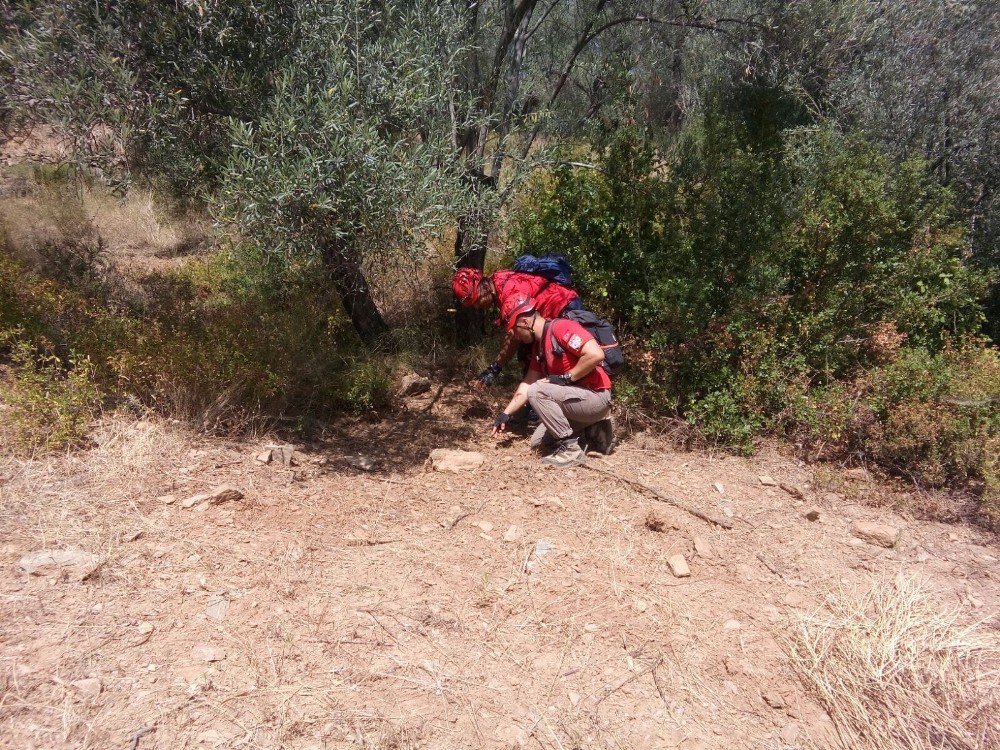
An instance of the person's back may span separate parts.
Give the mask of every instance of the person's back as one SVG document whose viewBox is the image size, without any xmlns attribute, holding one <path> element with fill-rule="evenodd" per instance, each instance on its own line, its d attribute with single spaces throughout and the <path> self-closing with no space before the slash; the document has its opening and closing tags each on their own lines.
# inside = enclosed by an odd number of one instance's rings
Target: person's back
<svg viewBox="0 0 1000 750">
<path fill-rule="evenodd" d="M 534 300 L 539 313 L 549 319 L 560 317 L 567 308 L 574 309 L 571 305 L 581 306 L 578 294 L 573 290 L 538 275 L 506 270 L 500 270 L 489 276 L 496 290 L 498 308 L 503 308 L 504 301 L 513 295 L 527 296 Z"/>
</svg>

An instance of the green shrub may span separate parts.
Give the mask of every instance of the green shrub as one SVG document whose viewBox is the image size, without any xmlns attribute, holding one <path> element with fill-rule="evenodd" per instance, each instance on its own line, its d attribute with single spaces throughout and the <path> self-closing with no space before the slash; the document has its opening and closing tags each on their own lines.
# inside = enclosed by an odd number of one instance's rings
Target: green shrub
<svg viewBox="0 0 1000 750">
<path fill-rule="evenodd" d="M 5 386 L 1 402 L 4 407 L 2 432 L 15 452 L 30 453 L 52 451 L 79 446 L 85 443 L 88 430 L 100 407 L 100 394 L 93 378 L 93 369 L 88 358 L 70 354 L 68 366 L 54 355 L 39 354 L 33 346 L 23 338 L 23 332 L 15 330 L 0 331 L 0 351 L 7 349 L 11 366 L 7 373 L 0 373 L 0 380 Z"/>
</svg>

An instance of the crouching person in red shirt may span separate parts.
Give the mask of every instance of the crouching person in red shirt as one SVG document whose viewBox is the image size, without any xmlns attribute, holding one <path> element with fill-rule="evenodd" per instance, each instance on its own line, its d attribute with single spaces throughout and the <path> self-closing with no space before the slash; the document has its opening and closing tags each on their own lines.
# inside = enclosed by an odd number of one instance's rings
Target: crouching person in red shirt
<svg viewBox="0 0 1000 750">
<path fill-rule="evenodd" d="M 548 320 L 537 312 L 533 299 L 523 296 L 511 299 L 502 306 L 503 322 L 519 342 L 532 345 L 529 369 L 506 408 L 495 419 L 492 435 L 506 431 L 510 417 L 528 403 L 536 410 L 546 431 L 556 442 L 555 452 L 541 460 L 546 464 L 558 467 L 574 466 L 583 460 L 584 452 L 578 437 L 585 432 L 594 449 L 604 453 L 610 450 L 612 439 L 610 418 L 611 400 L 611 379 L 602 366 L 605 352 L 591 334 L 575 321 L 564 319 Z"/>
</svg>

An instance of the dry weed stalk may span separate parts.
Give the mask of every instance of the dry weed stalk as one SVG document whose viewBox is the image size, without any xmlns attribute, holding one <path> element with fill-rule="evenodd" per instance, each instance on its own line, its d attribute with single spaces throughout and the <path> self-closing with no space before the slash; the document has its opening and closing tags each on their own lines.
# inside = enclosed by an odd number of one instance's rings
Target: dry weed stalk
<svg viewBox="0 0 1000 750">
<path fill-rule="evenodd" d="M 828 614 L 806 618 L 789 646 L 795 664 L 833 718 L 846 747 L 876 750 L 977 750 L 1000 747 L 1000 643 L 979 625 L 961 625 L 958 611 L 937 609 L 919 583 L 901 576 L 895 580 L 879 579 L 868 592 L 843 594 L 831 598 Z"/>
</svg>

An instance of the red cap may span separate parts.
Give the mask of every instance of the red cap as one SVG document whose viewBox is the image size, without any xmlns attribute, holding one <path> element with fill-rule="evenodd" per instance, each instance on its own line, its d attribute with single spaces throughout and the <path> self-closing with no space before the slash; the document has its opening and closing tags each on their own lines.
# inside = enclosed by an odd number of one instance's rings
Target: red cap
<svg viewBox="0 0 1000 750">
<path fill-rule="evenodd" d="M 483 279 L 482 272 L 474 268 L 459 268 L 454 276 L 452 286 L 454 295 L 462 306 L 469 307 L 473 305 L 479 298 L 479 287 Z"/>
<path fill-rule="evenodd" d="M 524 295 L 512 295 L 505 300 L 501 310 L 501 321 L 504 323 L 506 330 L 510 331 L 515 327 L 517 319 L 524 315 L 531 314 L 536 312 L 535 303 L 532 298 Z"/>
</svg>

